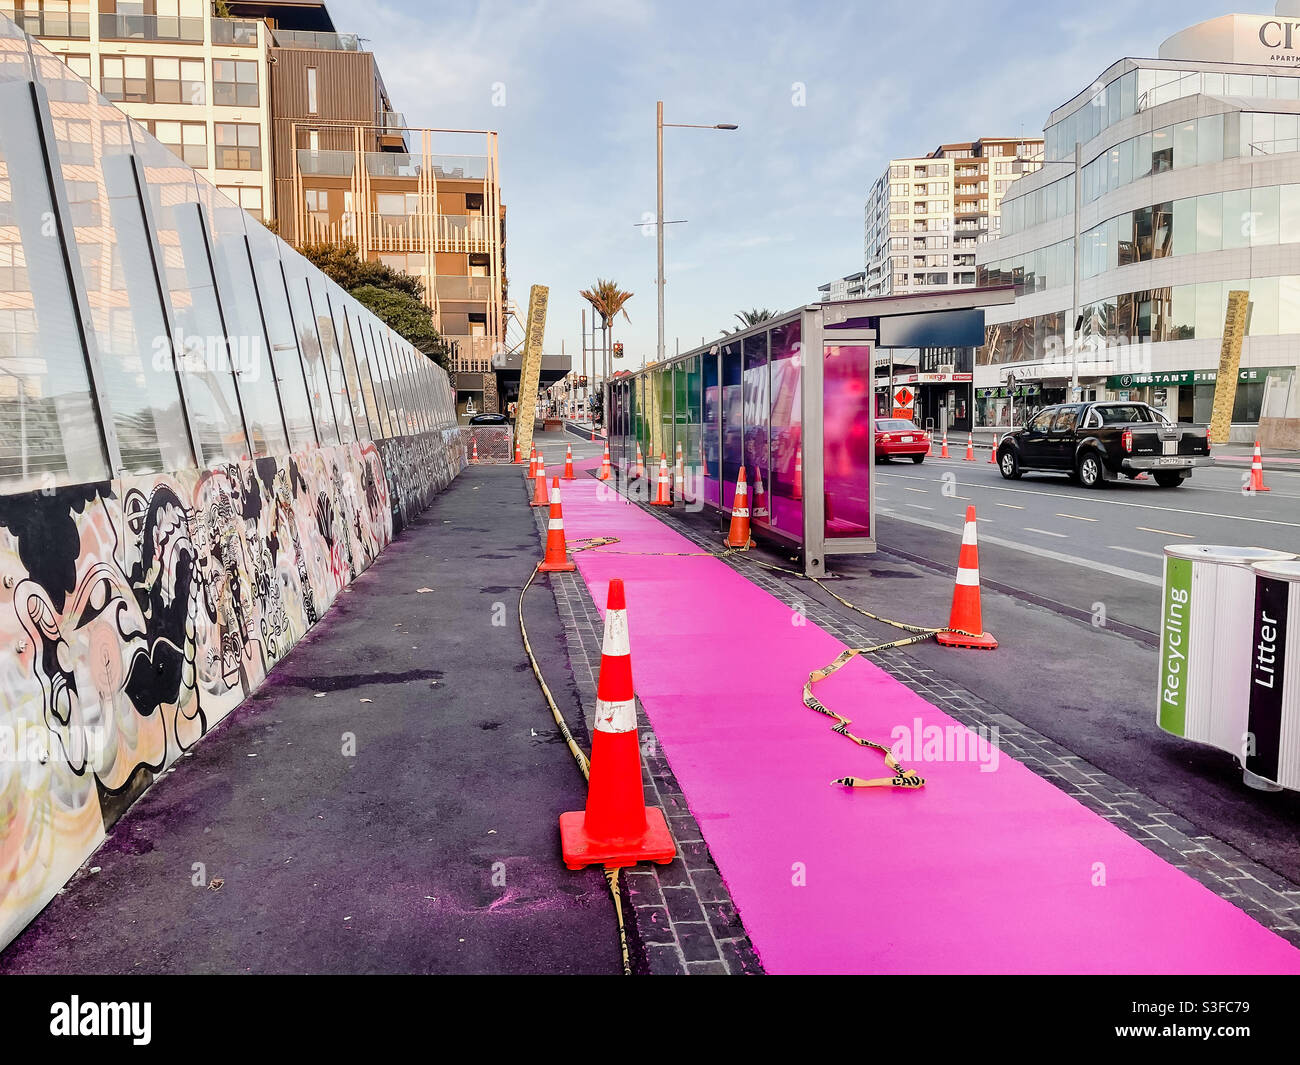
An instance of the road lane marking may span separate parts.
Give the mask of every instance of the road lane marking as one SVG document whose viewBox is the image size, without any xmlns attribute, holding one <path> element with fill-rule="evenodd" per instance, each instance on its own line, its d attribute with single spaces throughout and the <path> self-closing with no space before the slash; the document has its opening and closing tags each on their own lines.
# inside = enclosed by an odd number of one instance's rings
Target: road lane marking
<svg viewBox="0 0 1300 1065">
<path fill-rule="evenodd" d="M 996 502 L 995 505 L 1006 508 L 1013 509 L 1021 510 L 1026 509 L 1022 506 L 1000 502 Z"/>
<path fill-rule="evenodd" d="M 1292 522 L 1234 514 L 1216 513 L 1167 507 L 1108 498 L 1099 494 L 1086 496 L 1075 493 L 1052 493 L 1021 488 L 1012 488 L 995 484 L 956 481 L 961 486 L 1042 497 L 1046 496 L 1121 507 L 1128 507 L 1195 516 L 1207 517 L 1300 528 L 1300 522 Z M 891 474 L 880 475 L 910 479 L 905 475 Z"/>
<path fill-rule="evenodd" d="M 1163 560 L 1164 556 L 1158 553 L 1135 549 L 1118 545 L 1110 545 L 1108 549 L 1111 550 L 1119 551 L 1154 559 Z"/>
<path fill-rule="evenodd" d="M 1186 534 L 1172 531 L 1139 526 L 1135 527 L 1140 531 L 1144 531 L 1164 535 L 1174 536 L 1184 538 L 1193 538 L 1193 534 Z"/>
<path fill-rule="evenodd" d="M 917 504 L 907 503 L 906 502 L 905 506 L 912 507 L 916 509 L 920 509 L 928 511 L 931 511 L 933 508 L 926 506 Z"/>
<path fill-rule="evenodd" d="M 1096 522 L 1100 519 L 1059 512 L 1058 511 L 1056 516 L 1070 518 L 1076 520 L 1081 520 L 1091 522 Z"/>
<path fill-rule="evenodd" d="M 1030 527 L 1025 527 L 1025 531 L 1046 535 L 1059 538 L 1068 538 L 1067 534 L 1063 534 L 1046 530 Z"/>
<path fill-rule="evenodd" d="M 915 488 L 904 486 L 904 490 L 917 493 L 924 494 L 928 494 L 928 491 L 923 489 Z"/>
<path fill-rule="evenodd" d="M 980 543 L 993 544 L 1045 559 L 1082 567 L 1158 588 L 1163 585 L 1160 577 L 1089 559 L 1071 555 L 1038 546 L 989 535 L 980 534 Z M 896 512 L 890 512 L 889 516 L 901 521 L 960 537 L 964 528 L 955 528 L 925 519 Z M 990 569 L 986 566 L 985 571 L 987 575 Z"/>
</svg>

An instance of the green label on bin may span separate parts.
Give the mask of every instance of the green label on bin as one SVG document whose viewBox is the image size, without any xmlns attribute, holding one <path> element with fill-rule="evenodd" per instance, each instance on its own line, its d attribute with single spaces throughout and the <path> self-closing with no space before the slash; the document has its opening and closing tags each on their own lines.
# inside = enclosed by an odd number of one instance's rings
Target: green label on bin
<svg viewBox="0 0 1300 1065">
<path fill-rule="evenodd" d="M 1192 560 L 1167 557 L 1163 595 L 1162 640 L 1158 720 L 1160 727 L 1177 735 L 1185 735 L 1186 689 L 1188 677 L 1188 651 L 1190 643 L 1190 597 Z"/>
</svg>

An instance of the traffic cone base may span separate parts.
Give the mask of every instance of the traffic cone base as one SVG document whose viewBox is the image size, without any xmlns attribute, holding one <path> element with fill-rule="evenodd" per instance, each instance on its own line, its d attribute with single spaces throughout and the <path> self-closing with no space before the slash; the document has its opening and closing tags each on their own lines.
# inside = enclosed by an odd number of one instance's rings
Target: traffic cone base
<svg viewBox="0 0 1300 1065">
<path fill-rule="evenodd" d="M 662 810 L 650 806 L 646 811 L 646 830 L 640 837 L 617 840 L 593 839 L 585 831 L 585 812 L 577 811 L 561 814 L 559 821 L 563 862 L 569 870 L 578 870 L 593 864 L 601 864 L 608 868 L 618 868 L 632 866 L 644 861 L 650 861 L 660 864 L 670 864 L 676 856 L 676 848 Z"/>
<path fill-rule="evenodd" d="M 986 632 L 976 637 L 966 636 L 957 633 L 941 632 L 936 636 L 937 642 L 944 646 L 960 648 L 992 650 L 998 648 L 998 642 L 992 635 Z"/>
</svg>

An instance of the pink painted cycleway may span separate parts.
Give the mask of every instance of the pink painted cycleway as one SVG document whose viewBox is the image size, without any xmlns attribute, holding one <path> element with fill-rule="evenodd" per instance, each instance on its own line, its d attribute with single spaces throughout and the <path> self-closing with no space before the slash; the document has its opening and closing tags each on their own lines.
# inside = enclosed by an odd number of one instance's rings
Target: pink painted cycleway
<svg viewBox="0 0 1300 1065">
<path fill-rule="evenodd" d="M 809 671 L 830 661 L 845 645 L 715 559 L 614 553 L 699 551 L 698 547 L 585 475 L 562 486 L 567 537 L 619 536 L 619 545 L 576 553 L 580 572 L 602 610 L 610 577 L 625 579 L 636 690 L 768 972 L 1013 973 L 1300 973 L 1300 951 L 1011 758 L 1001 755 L 993 772 L 976 760 L 911 761 L 930 782 L 923 790 L 847 789 L 829 784 L 836 776 L 887 776 L 880 755 L 830 732 L 830 720 L 803 707 L 799 691 Z M 961 728 L 953 719 L 861 657 L 818 686 L 818 697 L 853 720 L 854 733 L 888 742 L 895 726 Z"/>
</svg>

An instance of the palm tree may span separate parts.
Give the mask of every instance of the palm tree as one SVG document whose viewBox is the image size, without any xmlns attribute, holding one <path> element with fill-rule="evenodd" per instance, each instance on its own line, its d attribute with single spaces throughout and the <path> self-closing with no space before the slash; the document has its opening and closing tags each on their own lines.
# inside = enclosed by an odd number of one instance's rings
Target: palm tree
<svg viewBox="0 0 1300 1065">
<path fill-rule="evenodd" d="M 605 347 L 604 376 L 607 383 L 609 372 L 610 330 L 613 320 L 621 312 L 626 320 L 631 323 L 624 306 L 634 293 L 622 290 L 616 281 L 598 278 L 589 289 L 580 291 L 580 296 L 588 301 L 596 313 L 600 315 Z M 602 398 L 602 411 L 606 408 Z"/>
<path fill-rule="evenodd" d="M 740 326 L 734 330 L 724 329 L 722 333 L 727 334 L 734 332 L 739 332 L 745 329 L 771 319 L 775 317 L 775 313 L 767 308 L 761 309 L 754 308 L 749 310 L 736 313 L 734 317 L 740 322 Z"/>
</svg>

